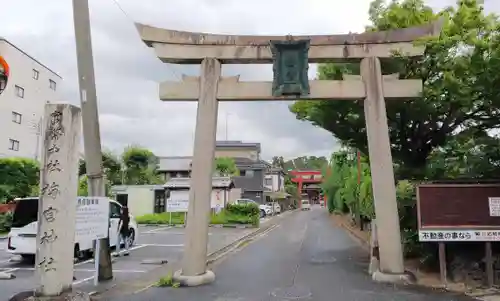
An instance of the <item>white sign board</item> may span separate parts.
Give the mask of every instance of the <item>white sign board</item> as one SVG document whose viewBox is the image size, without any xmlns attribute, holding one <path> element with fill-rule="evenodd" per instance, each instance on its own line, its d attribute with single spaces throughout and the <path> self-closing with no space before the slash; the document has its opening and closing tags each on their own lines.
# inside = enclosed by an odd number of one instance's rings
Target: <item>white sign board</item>
<svg viewBox="0 0 500 301">
<path fill-rule="evenodd" d="M 495 217 L 496 217 L 500 216 L 500 197 L 489 197 L 489 208 L 490 216 Z"/>
<path fill-rule="evenodd" d="M 466 242 L 491 241 L 500 241 L 500 230 L 439 230 L 419 230 L 419 240 L 422 242 L 453 242 L 462 241 Z"/>
<path fill-rule="evenodd" d="M 167 200 L 166 207 L 166 211 L 169 212 L 186 212 L 188 211 L 189 199 L 189 191 L 171 191 L 170 197 Z"/>
<path fill-rule="evenodd" d="M 76 228 L 75 241 L 84 241 L 100 239 L 108 237 L 109 219 L 109 199 L 105 197 L 77 197 L 76 223 L 75 228 Z"/>
</svg>

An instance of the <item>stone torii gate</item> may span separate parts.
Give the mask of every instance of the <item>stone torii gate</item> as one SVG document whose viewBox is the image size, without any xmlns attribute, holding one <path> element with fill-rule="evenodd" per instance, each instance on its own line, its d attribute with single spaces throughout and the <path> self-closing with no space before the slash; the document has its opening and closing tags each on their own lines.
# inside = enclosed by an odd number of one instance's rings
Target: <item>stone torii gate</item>
<svg viewBox="0 0 500 301">
<path fill-rule="evenodd" d="M 303 99 L 315 100 L 364 99 L 364 106 L 370 159 L 380 256 L 380 273 L 385 281 L 397 281 L 404 278 L 404 270 L 393 168 L 384 98 L 390 99 L 419 97 L 422 90 L 422 81 L 413 79 L 399 80 L 397 74 L 382 75 L 379 58 L 390 59 L 395 51 L 407 56 L 422 56 L 425 47 L 413 45 L 413 41 L 422 37 L 437 34 L 441 27 L 439 22 L 419 27 L 383 32 L 370 32 L 358 34 L 307 36 L 257 36 L 219 35 L 169 30 L 140 24 L 136 24 L 142 40 L 150 47 L 154 48 L 156 55 L 162 62 L 181 64 L 201 64 L 201 77 L 183 76 L 182 82 L 164 82 L 159 85 L 160 100 L 189 101 L 198 101 L 192 172 L 192 182 L 189 199 L 188 218 L 182 268 L 173 275 L 182 285 L 193 286 L 214 281 L 215 275 L 206 268 L 211 182 L 217 127 L 218 101 L 256 101 L 279 100 L 289 101 Z M 308 63 L 332 62 L 361 61 L 361 76 L 345 76 L 343 81 L 325 80 L 307 80 Z M 264 64 L 273 63 L 274 82 L 244 82 L 239 80 L 239 76 L 221 78 L 221 64 Z"/>
</svg>

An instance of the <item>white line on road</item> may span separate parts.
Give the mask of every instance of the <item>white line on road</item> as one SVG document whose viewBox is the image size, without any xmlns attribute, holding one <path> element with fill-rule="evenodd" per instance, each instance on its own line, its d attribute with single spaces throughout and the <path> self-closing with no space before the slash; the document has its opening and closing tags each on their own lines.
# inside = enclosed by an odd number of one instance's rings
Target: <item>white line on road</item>
<svg viewBox="0 0 500 301">
<path fill-rule="evenodd" d="M 183 235 L 186 233 L 182 232 L 173 232 L 167 231 L 161 232 L 157 231 L 159 232 L 144 232 L 140 234 L 142 235 L 147 234 L 151 234 L 158 235 L 156 234 L 173 235 Z M 213 233 L 208 233 L 209 236 L 213 235 Z"/>
<path fill-rule="evenodd" d="M 144 246 L 155 247 L 182 247 L 185 245 L 183 244 L 144 244 Z"/>
<path fill-rule="evenodd" d="M 73 285 L 77 285 L 88 281 L 93 279 L 95 277 L 93 276 L 79 280 L 73 282 Z"/>
<path fill-rule="evenodd" d="M 170 229 L 171 227 L 169 226 L 167 227 L 162 227 L 146 231 L 141 233 L 142 234 L 149 234 L 154 233 L 165 230 L 166 229 Z"/>
<path fill-rule="evenodd" d="M 89 260 L 82 261 L 74 264 L 74 266 L 79 266 L 84 264 L 91 263 L 95 260 L 93 259 L 87 259 Z M 131 251 L 146 247 L 149 245 L 140 244 L 130 248 L 129 251 Z M 3 272 L 8 273 L 11 273 L 18 270 L 25 269 L 23 268 L 13 268 L 5 270 L 1 271 Z M 124 250 L 122 250 L 121 249 L 120 254 L 123 254 Z"/>
<path fill-rule="evenodd" d="M 117 270 L 113 269 L 113 272 L 124 273 L 145 273 L 149 271 L 141 270 Z M 91 269 L 77 269 L 79 270 L 75 270 L 75 272 L 95 272 L 95 270 Z"/>
<path fill-rule="evenodd" d="M 113 272 L 124 273 L 144 273 L 148 271 L 142 270 L 114 270 L 113 268 Z M 95 272 L 95 270 L 93 269 L 75 269 L 74 272 Z M 34 268 L 17 268 L 18 271 L 33 271 L 36 269 Z"/>
</svg>

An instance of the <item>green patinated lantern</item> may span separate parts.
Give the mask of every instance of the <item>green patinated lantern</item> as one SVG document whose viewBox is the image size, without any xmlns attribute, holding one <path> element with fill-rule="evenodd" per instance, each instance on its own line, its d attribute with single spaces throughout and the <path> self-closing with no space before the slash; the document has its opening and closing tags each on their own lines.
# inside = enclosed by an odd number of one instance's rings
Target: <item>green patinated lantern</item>
<svg viewBox="0 0 500 301">
<path fill-rule="evenodd" d="M 274 97 L 287 96 L 296 96 L 294 97 L 306 96 L 310 94 L 310 90 L 308 78 L 308 55 L 310 40 L 292 40 L 291 38 L 284 41 L 270 41 L 270 46 L 273 58 L 273 70 L 274 76 L 273 80 L 272 93 Z"/>
</svg>

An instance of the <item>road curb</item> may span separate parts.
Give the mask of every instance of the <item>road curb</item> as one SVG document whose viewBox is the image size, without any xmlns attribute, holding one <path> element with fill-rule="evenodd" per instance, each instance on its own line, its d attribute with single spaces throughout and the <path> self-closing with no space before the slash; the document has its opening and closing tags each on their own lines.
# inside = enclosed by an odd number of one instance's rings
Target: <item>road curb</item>
<svg viewBox="0 0 500 301">
<path fill-rule="evenodd" d="M 142 280 L 138 279 L 114 284 L 101 290 L 97 289 L 93 296 L 98 300 L 108 300 L 118 296 L 115 294 L 119 292 L 119 296 L 130 295 L 136 294 L 155 286 L 159 279 L 180 268 L 180 262 L 169 262 L 167 265 L 161 266 L 148 272 L 148 278 Z M 241 236 L 235 240 L 228 244 L 208 254 L 207 259 L 207 265 L 212 264 L 230 252 L 243 241 L 248 240 L 277 225 L 279 221 L 296 211 L 292 210 L 284 213 L 272 219 L 261 227 Z"/>
</svg>

